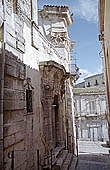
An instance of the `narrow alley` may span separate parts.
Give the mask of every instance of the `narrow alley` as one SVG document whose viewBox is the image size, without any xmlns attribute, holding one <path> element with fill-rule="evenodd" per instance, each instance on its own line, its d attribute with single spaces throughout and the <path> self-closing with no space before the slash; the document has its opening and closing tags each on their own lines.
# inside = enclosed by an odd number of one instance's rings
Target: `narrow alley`
<svg viewBox="0 0 110 170">
<path fill-rule="evenodd" d="M 104 142 L 92 142 L 84 141 L 80 141 L 79 144 L 79 149 L 78 147 L 79 151 L 78 161 L 77 163 L 76 170 L 110 170 L 110 157 L 108 148 L 104 147 Z"/>
<path fill-rule="evenodd" d="M 110 31 L 110 0 L 0 0 L 0 170 L 110 170 Z"/>
</svg>

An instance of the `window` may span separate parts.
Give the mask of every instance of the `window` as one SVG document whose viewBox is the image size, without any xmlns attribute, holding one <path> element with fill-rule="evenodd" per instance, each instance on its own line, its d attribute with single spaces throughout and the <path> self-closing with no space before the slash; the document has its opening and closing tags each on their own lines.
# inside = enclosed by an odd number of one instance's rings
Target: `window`
<svg viewBox="0 0 110 170">
<path fill-rule="evenodd" d="M 26 107 L 27 113 L 30 112 L 34 111 L 33 110 L 32 103 L 32 90 L 28 89 L 26 91 Z"/>
<path fill-rule="evenodd" d="M 34 91 L 34 87 L 32 85 L 31 78 L 29 77 L 27 77 L 26 82 L 24 85 L 25 93 L 25 97 L 26 107 L 25 112 L 31 114 L 32 114 L 33 110 L 33 105 Z"/>
<path fill-rule="evenodd" d="M 90 87 L 90 82 L 88 82 L 87 87 Z"/>
<path fill-rule="evenodd" d="M 95 85 L 98 85 L 98 81 L 96 79 L 95 81 Z"/>
</svg>

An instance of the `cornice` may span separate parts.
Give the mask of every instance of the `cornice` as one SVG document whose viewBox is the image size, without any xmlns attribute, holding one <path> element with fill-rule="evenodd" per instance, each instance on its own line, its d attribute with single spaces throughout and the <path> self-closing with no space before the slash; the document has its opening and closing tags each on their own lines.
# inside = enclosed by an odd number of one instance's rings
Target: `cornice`
<svg viewBox="0 0 110 170">
<path fill-rule="evenodd" d="M 105 87 L 100 87 L 98 88 L 74 88 L 73 91 L 74 95 L 97 95 L 101 94 L 105 95 L 106 93 Z"/>
</svg>

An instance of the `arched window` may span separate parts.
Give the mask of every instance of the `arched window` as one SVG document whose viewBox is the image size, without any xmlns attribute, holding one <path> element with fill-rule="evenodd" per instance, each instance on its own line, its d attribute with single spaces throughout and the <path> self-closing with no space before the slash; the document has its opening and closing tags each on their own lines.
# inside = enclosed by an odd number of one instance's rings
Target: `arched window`
<svg viewBox="0 0 110 170">
<path fill-rule="evenodd" d="M 28 113 L 33 112 L 33 91 L 34 89 L 32 85 L 31 84 L 31 79 L 29 78 L 27 78 L 27 81 L 25 85 L 25 89 L 26 99 L 26 112 Z"/>
</svg>

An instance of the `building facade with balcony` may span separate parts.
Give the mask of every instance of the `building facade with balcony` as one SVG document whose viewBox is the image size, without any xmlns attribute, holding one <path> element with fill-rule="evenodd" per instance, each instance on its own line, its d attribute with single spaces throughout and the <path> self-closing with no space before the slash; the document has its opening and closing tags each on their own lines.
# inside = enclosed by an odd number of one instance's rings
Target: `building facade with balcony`
<svg viewBox="0 0 110 170">
<path fill-rule="evenodd" d="M 77 132 L 78 132 L 77 136 L 79 140 L 100 141 L 108 141 L 108 124 L 106 118 L 107 117 L 106 112 L 106 96 L 104 83 L 103 74 L 97 74 L 99 75 L 95 75 L 85 78 L 85 81 L 82 83 L 77 84 L 73 90 L 74 102 L 75 119 L 77 127 Z M 89 87 L 88 85 L 89 83 Z"/>
<path fill-rule="evenodd" d="M 83 82 L 79 83 L 74 86 L 76 88 L 80 88 L 95 87 L 105 87 L 105 82 L 104 73 L 100 73 L 100 74 L 91 75 L 91 76 L 85 78 Z"/>
<path fill-rule="evenodd" d="M 50 167 L 49 161 L 50 153 L 62 149 L 66 149 L 70 152 L 76 154 L 76 141 L 74 120 L 73 95 L 72 91 L 74 82 L 78 79 L 79 76 L 77 66 L 75 68 L 74 75 L 71 71 L 71 67 L 70 52 L 74 46 L 74 41 L 70 40 L 67 28 L 72 24 L 73 20 L 72 14 L 70 12 L 68 7 L 64 6 L 44 6 L 42 10 L 38 11 L 37 8 L 37 0 L 5 0 L 0 2 L 0 159 L 0 169 L 8 169 L 12 168 L 12 162 L 14 162 L 14 169 L 27 169 L 26 170 L 42 168 L 46 166 Z"/>
<path fill-rule="evenodd" d="M 90 76 L 84 79 L 85 81 L 85 88 L 90 87 L 105 87 L 105 85 L 104 74 L 102 73 L 100 74 L 98 74 Z"/>
</svg>

